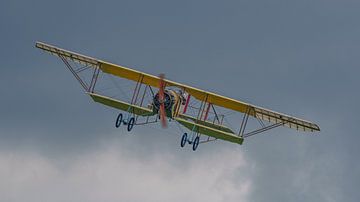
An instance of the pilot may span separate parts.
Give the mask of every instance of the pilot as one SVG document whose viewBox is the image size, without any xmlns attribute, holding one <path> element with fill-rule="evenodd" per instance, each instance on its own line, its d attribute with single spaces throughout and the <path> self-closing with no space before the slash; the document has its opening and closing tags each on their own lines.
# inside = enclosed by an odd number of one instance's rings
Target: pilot
<svg viewBox="0 0 360 202">
<path fill-rule="evenodd" d="M 178 93 L 180 96 L 182 106 L 183 105 L 185 105 L 186 101 L 186 97 L 185 99 L 186 95 L 186 92 L 185 92 L 181 90 L 179 90 Z"/>
</svg>

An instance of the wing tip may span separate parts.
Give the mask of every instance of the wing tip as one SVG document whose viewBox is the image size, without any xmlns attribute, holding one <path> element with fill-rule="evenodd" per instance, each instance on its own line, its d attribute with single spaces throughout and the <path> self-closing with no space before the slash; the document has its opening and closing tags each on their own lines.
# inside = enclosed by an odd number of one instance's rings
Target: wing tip
<svg viewBox="0 0 360 202">
<path fill-rule="evenodd" d="M 318 132 L 320 132 L 321 131 L 320 127 L 316 124 L 315 125 L 316 129 L 314 129 Z"/>
<path fill-rule="evenodd" d="M 39 41 L 35 41 L 35 47 L 39 48 L 41 45 L 46 45 L 46 43 Z"/>
<path fill-rule="evenodd" d="M 316 124 L 313 124 L 313 126 L 306 128 L 309 130 L 303 130 L 306 132 L 320 132 L 321 131 L 320 127 Z"/>
</svg>

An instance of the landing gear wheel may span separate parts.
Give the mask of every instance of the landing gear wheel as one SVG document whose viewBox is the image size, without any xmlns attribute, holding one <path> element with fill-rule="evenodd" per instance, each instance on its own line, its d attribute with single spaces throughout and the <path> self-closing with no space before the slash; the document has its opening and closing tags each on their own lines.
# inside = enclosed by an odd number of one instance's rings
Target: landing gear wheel
<svg viewBox="0 0 360 202">
<path fill-rule="evenodd" d="M 181 140 L 181 147 L 184 147 L 187 141 L 187 133 L 184 133 Z"/>
<path fill-rule="evenodd" d="M 199 136 L 197 136 L 194 141 L 193 144 L 193 150 L 194 152 L 197 148 L 199 144 L 199 138 L 200 140 Z"/>
<path fill-rule="evenodd" d="M 122 113 L 120 113 L 117 118 L 115 123 L 115 127 L 118 128 L 121 124 L 123 120 L 123 116 Z"/>
<path fill-rule="evenodd" d="M 134 125 L 135 120 L 133 116 L 131 119 L 130 117 L 130 119 L 127 126 L 127 130 L 130 132 L 132 129 Z"/>
</svg>

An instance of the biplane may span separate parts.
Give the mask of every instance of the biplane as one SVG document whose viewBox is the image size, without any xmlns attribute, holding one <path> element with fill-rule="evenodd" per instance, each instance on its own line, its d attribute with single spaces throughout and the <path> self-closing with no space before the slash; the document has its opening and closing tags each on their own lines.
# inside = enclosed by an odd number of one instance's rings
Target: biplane
<svg viewBox="0 0 360 202">
<path fill-rule="evenodd" d="M 127 131 L 131 131 L 135 125 L 144 125 L 154 123 L 159 123 L 166 129 L 168 121 L 175 122 L 181 126 L 186 130 L 181 136 L 180 146 L 184 147 L 187 143 L 191 145 L 194 152 L 200 143 L 205 143 L 216 140 L 222 140 L 238 144 L 242 144 L 245 138 L 281 126 L 283 126 L 300 131 L 311 132 L 320 131 L 319 126 L 314 123 L 240 101 L 166 79 L 163 74 L 156 76 L 118 65 L 114 64 L 66 50 L 40 42 L 36 42 L 36 47 L 60 58 L 65 65 L 79 82 L 86 92 L 94 101 L 121 111 L 116 118 L 115 125 L 117 128 L 122 125 L 126 127 Z M 99 74 L 109 75 L 116 78 L 132 82 L 132 88 L 125 85 L 119 85 L 131 90 L 130 95 L 125 101 L 125 96 L 118 97 L 106 95 L 98 88 L 100 78 Z M 228 110 L 241 115 L 236 121 L 238 126 L 236 131 L 233 127 L 229 127 L 224 121 L 225 115 L 217 111 L 222 109 Z M 249 118 L 257 120 L 260 126 L 249 131 L 247 128 Z M 87 70 L 87 80 L 80 75 Z"/>
</svg>

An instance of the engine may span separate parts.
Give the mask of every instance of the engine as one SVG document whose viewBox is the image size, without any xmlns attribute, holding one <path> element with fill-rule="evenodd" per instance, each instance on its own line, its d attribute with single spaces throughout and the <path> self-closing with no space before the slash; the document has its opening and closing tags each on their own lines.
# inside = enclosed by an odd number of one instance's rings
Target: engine
<svg viewBox="0 0 360 202">
<path fill-rule="evenodd" d="M 170 110 L 174 103 L 175 99 L 175 98 L 172 92 L 167 90 L 165 90 L 164 95 L 164 102 L 165 110 Z M 158 110 L 160 107 L 160 103 L 161 105 L 159 98 L 159 93 L 158 93 L 154 96 L 153 101 L 154 107 Z"/>
</svg>

